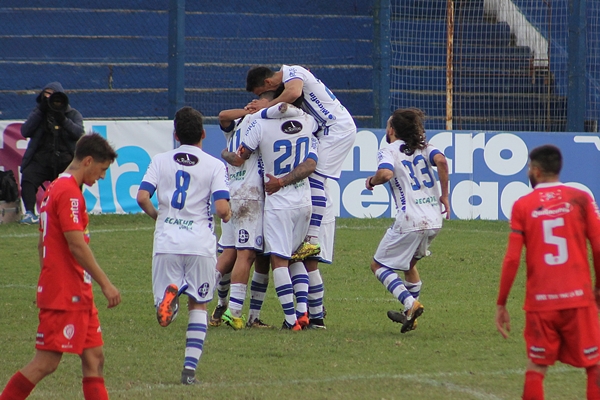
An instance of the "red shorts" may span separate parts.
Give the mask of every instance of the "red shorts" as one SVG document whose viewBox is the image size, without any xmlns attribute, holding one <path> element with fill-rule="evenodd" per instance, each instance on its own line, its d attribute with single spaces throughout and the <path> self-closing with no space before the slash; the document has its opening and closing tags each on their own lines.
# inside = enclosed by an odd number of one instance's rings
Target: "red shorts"
<svg viewBox="0 0 600 400">
<path fill-rule="evenodd" d="M 36 339 L 36 349 L 66 353 L 82 354 L 84 349 L 98 347 L 103 345 L 101 330 L 96 307 L 90 310 L 84 310 L 68 311 L 40 309 L 39 316 L 39 324 Z"/>
<path fill-rule="evenodd" d="M 600 324 L 598 318 L 598 310 L 596 306 L 574 308 L 561 310 L 534 312 L 526 312 L 526 323 L 524 334 L 529 359 L 535 364 L 544 365 L 553 365 L 556 360 L 577 367 L 585 368 L 600 363 Z"/>
</svg>

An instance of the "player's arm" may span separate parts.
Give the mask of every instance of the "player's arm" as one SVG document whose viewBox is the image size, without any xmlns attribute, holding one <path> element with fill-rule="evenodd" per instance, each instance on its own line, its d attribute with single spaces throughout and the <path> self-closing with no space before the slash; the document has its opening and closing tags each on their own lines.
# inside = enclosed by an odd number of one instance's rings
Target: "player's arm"
<svg viewBox="0 0 600 400">
<path fill-rule="evenodd" d="M 586 207 L 586 236 L 590 243 L 593 259 L 593 265 L 595 273 L 595 281 L 594 292 L 597 305 L 600 310 L 600 218 L 599 211 L 595 202 L 590 196 L 586 196 L 588 199 Z"/>
<path fill-rule="evenodd" d="M 222 221 L 226 223 L 230 220 L 231 216 L 231 210 L 229 201 L 225 199 L 218 199 L 220 200 L 215 200 L 214 205 L 215 203 L 215 210 L 217 215 Z"/>
<path fill-rule="evenodd" d="M 43 265 L 43 232 L 40 231 L 40 233 L 38 243 L 38 252 L 39 256 L 40 270 L 42 269 Z"/>
<path fill-rule="evenodd" d="M 443 205 L 443 209 L 441 211 L 442 214 L 446 214 L 446 219 L 450 218 L 449 191 L 449 170 L 447 161 L 445 156 L 441 153 L 437 153 L 433 158 L 438 173 L 441 191 L 439 202 Z"/>
<path fill-rule="evenodd" d="M 105 273 L 98 264 L 90 248 L 85 240 L 83 231 L 75 230 L 73 231 L 64 232 L 70 251 L 76 260 L 91 276 L 99 285 L 104 295 L 108 301 L 108 309 L 117 306 L 121 301 L 120 291 L 112 284 Z"/>
<path fill-rule="evenodd" d="M 371 176 L 366 179 L 365 186 L 368 190 L 373 190 L 374 186 L 386 183 L 392 178 L 394 174 L 393 170 L 385 167 L 381 167 L 377 170 L 376 174 Z"/>
<path fill-rule="evenodd" d="M 138 191 L 136 199 L 138 204 L 142 210 L 154 220 L 156 220 L 158 216 L 158 210 L 154 206 L 151 200 L 151 198 L 154 193 L 154 189 L 153 185 L 143 181 Z"/>
<path fill-rule="evenodd" d="M 222 129 L 228 129 L 231 125 L 236 119 L 241 118 L 250 113 L 247 109 L 228 109 L 227 110 L 223 110 L 218 114 L 219 123 Z"/>
<path fill-rule="evenodd" d="M 269 179 L 269 181 L 265 183 L 265 190 L 268 195 L 275 193 L 281 189 L 282 187 L 296 183 L 306 178 L 316 170 L 317 162 L 314 158 L 309 157 L 297 166 L 289 173 L 280 178 L 278 178 L 268 173 L 266 175 Z"/>
<path fill-rule="evenodd" d="M 510 317 L 506 307 L 507 299 L 516 276 L 519 267 L 523 242 L 524 244 L 523 232 L 513 230 L 509 236 L 508 247 L 503 262 L 501 275 L 499 292 L 497 300 L 497 307 L 495 320 L 497 329 L 505 339 L 510 331 Z"/>
<path fill-rule="evenodd" d="M 235 152 L 231 152 L 226 149 L 222 149 L 224 150 L 221 153 L 221 158 L 227 162 L 229 164 L 233 166 L 239 167 L 239 166 L 243 165 L 246 159 L 245 159 L 241 157 Z"/>
</svg>

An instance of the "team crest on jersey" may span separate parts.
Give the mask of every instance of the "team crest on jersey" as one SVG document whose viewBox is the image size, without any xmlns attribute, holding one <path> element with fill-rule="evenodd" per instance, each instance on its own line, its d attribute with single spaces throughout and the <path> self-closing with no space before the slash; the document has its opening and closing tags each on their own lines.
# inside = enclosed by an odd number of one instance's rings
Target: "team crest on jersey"
<svg viewBox="0 0 600 400">
<path fill-rule="evenodd" d="M 241 243 L 247 243 L 249 239 L 249 235 L 248 231 L 244 229 L 240 229 L 238 233 L 238 241 Z"/>
<path fill-rule="evenodd" d="M 73 324 L 67 324 L 63 329 L 63 334 L 66 339 L 71 340 L 74 335 L 75 331 L 75 328 Z"/>
<path fill-rule="evenodd" d="M 176 153 L 173 158 L 174 158 L 174 161 L 181 165 L 186 166 L 193 166 L 197 164 L 199 160 L 198 157 L 192 154 L 186 153 Z"/>
<path fill-rule="evenodd" d="M 281 125 L 281 129 L 283 133 L 290 134 L 295 134 L 300 132 L 303 128 L 302 124 L 299 121 L 293 120 L 289 121 L 287 121 Z"/>
<path fill-rule="evenodd" d="M 200 298 L 205 298 L 209 292 L 210 288 L 210 286 L 208 282 L 204 282 L 198 289 L 198 294 Z"/>
<path fill-rule="evenodd" d="M 255 243 L 257 247 L 262 247 L 263 245 L 263 239 L 262 235 L 258 235 L 255 240 Z"/>
</svg>

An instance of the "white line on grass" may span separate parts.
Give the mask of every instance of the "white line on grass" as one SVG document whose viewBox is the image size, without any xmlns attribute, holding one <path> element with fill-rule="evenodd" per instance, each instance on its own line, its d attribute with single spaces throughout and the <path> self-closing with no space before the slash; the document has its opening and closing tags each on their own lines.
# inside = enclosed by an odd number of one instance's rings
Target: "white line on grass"
<svg viewBox="0 0 600 400">
<path fill-rule="evenodd" d="M 501 400 L 502 398 L 490 393 L 466 386 L 457 385 L 446 380 L 442 380 L 439 378 L 446 378 L 470 376 L 476 377 L 481 376 L 495 376 L 524 375 L 525 369 L 508 369 L 504 370 L 475 373 L 468 371 L 445 372 L 418 374 L 375 374 L 347 375 L 335 377 L 329 377 L 313 379 L 265 381 L 261 382 L 236 382 L 238 383 L 226 382 L 216 383 L 204 382 L 201 386 L 214 389 L 226 389 L 234 387 L 239 387 L 258 386 L 262 387 L 277 386 L 322 384 L 320 383 L 368 380 L 383 380 L 396 379 L 408 381 L 446 389 L 450 392 L 458 392 L 468 394 L 478 399 L 491 400 Z M 111 393 L 150 392 L 154 390 L 168 389 L 174 387 L 182 386 L 178 384 L 160 384 L 135 386 L 129 389 L 123 389 L 111 390 Z M 575 368 L 571 368 L 563 366 L 556 366 L 551 369 L 551 373 L 565 373 L 580 372 Z"/>
<path fill-rule="evenodd" d="M 111 233 L 120 232 L 141 231 L 154 230 L 154 227 L 139 227 L 137 228 L 111 229 L 90 229 L 90 233 L 94 234 L 95 233 Z M 35 232 L 36 233 L 12 234 L 0 235 L 0 238 L 15 238 L 34 237 L 38 237 L 40 232 Z"/>
</svg>

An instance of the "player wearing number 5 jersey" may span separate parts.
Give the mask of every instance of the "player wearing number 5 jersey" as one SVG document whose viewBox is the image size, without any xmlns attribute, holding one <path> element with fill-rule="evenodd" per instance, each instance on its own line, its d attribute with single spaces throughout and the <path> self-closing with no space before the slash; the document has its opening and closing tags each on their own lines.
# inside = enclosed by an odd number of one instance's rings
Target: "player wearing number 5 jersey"
<svg viewBox="0 0 600 400">
<path fill-rule="evenodd" d="M 525 305 L 526 317 L 524 334 L 529 359 L 527 368 L 523 395 L 524 399 L 544 399 L 543 381 L 547 368 L 557 360 L 587 370 L 587 399 L 600 399 L 598 364 L 600 360 L 600 330 L 597 305 L 600 299 L 600 217 L 595 203 L 587 193 L 560 183 L 559 176 L 562 165 L 562 156 L 557 146 L 545 145 L 531 150 L 528 174 L 534 190 L 514 203 L 511 216 L 511 230 L 507 251 L 503 262 L 499 293 L 497 301 L 496 327 L 506 339 L 510 330 L 510 320 L 506 305 L 508 296 L 518 270 L 523 244 L 526 249 L 527 276 Z M 596 283 L 592 285 L 588 258 L 587 243 L 588 239 L 592 246 Z"/>
<path fill-rule="evenodd" d="M 216 243 L 210 206 L 213 197 L 217 215 L 226 223 L 230 217 L 228 182 L 224 164 L 219 160 L 205 153 L 200 146 L 205 135 L 201 114 L 190 107 L 184 107 L 175 114 L 175 135 L 182 145 L 178 148 L 155 156 L 149 166 L 138 191 L 137 200 L 141 208 L 156 221 L 153 250 L 152 273 L 153 290 L 158 322 L 162 326 L 168 326 L 175 317 L 179 307 L 178 296 L 183 293 L 188 296 L 189 322 L 187 327 L 185 357 L 181 380 L 183 384 L 195 384 L 195 370 L 202 352 L 207 328 L 207 315 L 206 306 L 212 299 L 215 278 L 216 256 Z M 156 191 L 158 199 L 158 210 L 156 210 L 150 199 Z"/>
<path fill-rule="evenodd" d="M 415 329 L 416 319 L 423 313 L 423 306 L 418 300 L 422 284 L 416 266 L 417 261 L 428 254 L 429 245 L 442 227 L 442 213 L 449 213 L 448 190 L 448 168 L 445 156 L 437 149 L 426 142 L 424 127 L 424 113 L 417 108 L 396 110 L 388 120 L 386 131 L 386 140 L 389 144 L 378 152 L 378 173 L 366 179 L 366 189 L 373 190 L 374 186 L 388 182 L 396 205 L 396 221 L 387 231 L 377 249 L 371 264 L 371 270 L 379 280 L 404 306 L 404 313 L 393 311 L 388 312 L 388 317 L 396 322 L 402 323 L 401 333 Z M 438 169 L 440 189 L 438 186 L 433 167 Z M 397 275 L 397 269 L 404 272 L 405 282 Z"/>
</svg>

